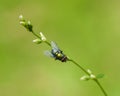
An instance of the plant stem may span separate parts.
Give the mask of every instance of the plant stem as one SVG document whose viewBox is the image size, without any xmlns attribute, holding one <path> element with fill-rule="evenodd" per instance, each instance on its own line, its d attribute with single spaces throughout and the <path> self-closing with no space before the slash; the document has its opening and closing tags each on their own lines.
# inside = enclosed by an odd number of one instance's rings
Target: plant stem
<svg viewBox="0 0 120 96">
<path fill-rule="evenodd" d="M 104 89 L 100 83 L 97 79 L 94 79 L 94 80 L 100 88 L 102 92 L 103 92 L 105 96 L 108 96 Z"/>
<path fill-rule="evenodd" d="M 51 47 L 51 44 L 47 41 L 44 42 Z"/>
<path fill-rule="evenodd" d="M 78 67 L 88 75 L 90 76 L 91 74 L 88 72 L 81 66 L 76 62 L 74 60 L 70 59 L 67 60 L 71 62 L 74 64 Z M 107 96 L 107 94 L 100 83 L 97 79 L 93 79 L 100 88 L 101 90 L 104 94 L 104 96 Z M 33 32 L 35 31 L 32 31 L 33 35 L 34 35 L 39 38 L 42 38 L 40 36 L 35 33 Z M 51 47 L 51 45 L 48 41 L 44 41 L 47 45 Z"/>
<path fill-rule="evenodd" d="M 67 60 L 70 61 L 78 67 L 88 75 L 90 76 L 90 73 L 89 73 L 81 66 L 76 62 L 74 60 L 70 59 Z M 93 79 L 97 84 L 100 88 L 104 95 L 105 96 L 107 96 L 107 94 L 98 80 L 96 78 L 94 79 Z"/>
<path fill-rule="evenodd" d="M 85 69 L 76 62 L 73 60 L 72 59 L 68 59 L 68 61 L 70 61 L 82 70 L 88 75 L 90 75 Z"/>
<path fill-rule="evenodd" d="M 42 38 L 38 35 L 33 31 L 32 30 L 33 35 L 34 35 L 39 38 Z"/>
</svg>

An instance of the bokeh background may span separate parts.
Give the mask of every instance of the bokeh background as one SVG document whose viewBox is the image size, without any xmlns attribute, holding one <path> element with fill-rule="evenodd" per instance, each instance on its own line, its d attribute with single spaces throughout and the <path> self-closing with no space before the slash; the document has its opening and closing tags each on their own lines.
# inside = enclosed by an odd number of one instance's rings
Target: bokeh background
<svg viewBox="0 0 120 96">
<path fill-rule="evenodd" d="M 104 73 L 105 77 L 99 80 L 109 95 L 110 96 L 120 96 L 120 77 L 119 73 L 120 63 L 120 1 L 118 0 L 0 0 L 0 96 L 104 96 L 103 94 L 96 84 L 92 81 L 85 82 L 78 79 L 85 74 L 85 73 L 80 70 L 73 64 L 69 62 L 62 63 L 51 58 L 47 57 L 43 54 L 45 50 L 50 50 L 49 46 L 45 44 L 35 45 L 37 44 L 32 43 L 32 40 L 37 38 L 34 36 L 19 24 L 19 15 L 22 14 L 27 20 L 31 20 L 34 30 L 38 35 L 41 30 L 43 32 L 49 41 L 53 40 L 57 43 L 62 50 L 70 57 L 77 61 L 82 66 L 86 69 L 90 69 L 96 74 L 100 73 Z"/>
</svg>

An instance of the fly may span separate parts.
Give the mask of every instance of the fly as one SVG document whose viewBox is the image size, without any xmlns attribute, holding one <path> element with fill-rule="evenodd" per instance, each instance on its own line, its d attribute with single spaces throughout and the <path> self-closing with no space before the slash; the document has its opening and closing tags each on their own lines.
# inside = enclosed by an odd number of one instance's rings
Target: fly
<svg viewBox="0 0 120 96">
<path fill-rule="evenodd" d="M 59 49 L 55 42 L 51 41 L 51 45 L 52 49 L 51 51 L 47 51 L 45 52 L 46 54 L 47 55 L 51 57 L 55 58 L 55 60 L 60 60 L 62 62 L 66 62 L 68 59 L 66 55 Z"/>
</svg>

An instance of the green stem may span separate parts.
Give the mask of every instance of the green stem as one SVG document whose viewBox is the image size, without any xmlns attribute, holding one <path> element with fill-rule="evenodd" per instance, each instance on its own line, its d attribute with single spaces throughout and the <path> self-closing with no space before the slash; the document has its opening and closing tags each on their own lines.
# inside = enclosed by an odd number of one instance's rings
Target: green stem
<svg viewBox="0 0 120 96">
<path fill-rule="evenodd" d="M 78 64 L 78 63 L 71 59 L 68 59 L 68 61 L 70 61 L 78 67 L 88 75 L 90 76 L 91 74 L 86 71 L 83 67 Z M 107 94 L 100 83 L 97 79 L 93 79 L 97 84 L 100 88 L 104 95 L 105 96 L 107 96 Z"/>
<path fill-rule="evenodd" d="M 42 38 L 38 35 L 33 31 L 32 30 L 33 35 L 34 35 L 39 38 L 41 39 Z"/>
<path fill-rule="evenodd" d="M 94 80 L 100 88 L 102 92 L 103 92 L 105 96 L 108 96 L 104 89 L 100 83 L 97 79 L 94 79 Z"/>
<path fill-rule="evenodd" d="M 44 42 L 51 47 L 51 44 L 47 41 Z"/>
<path fill-rule="evenodd" d="M 88 75 L 90 75 L 85 69 L 76 62 L 73 60 L 72 59 L 68 59 L 68 61 L 70 61 L 82 70 Z"/>
</svg>

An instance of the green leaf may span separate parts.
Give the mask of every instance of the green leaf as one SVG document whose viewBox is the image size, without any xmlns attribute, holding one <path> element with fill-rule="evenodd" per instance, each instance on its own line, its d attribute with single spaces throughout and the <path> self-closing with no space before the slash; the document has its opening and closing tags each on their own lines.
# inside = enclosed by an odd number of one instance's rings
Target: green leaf
<svg viewBox="0 0 120 96">
<path fill-rule="evenodd" d="M 95 76 L 97 77 L 95 78 L 100 79 L 104 77 L 104 74 L 99 74 Z"/>
</svg>

